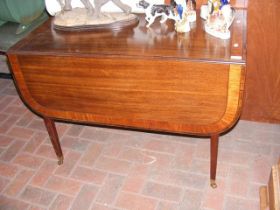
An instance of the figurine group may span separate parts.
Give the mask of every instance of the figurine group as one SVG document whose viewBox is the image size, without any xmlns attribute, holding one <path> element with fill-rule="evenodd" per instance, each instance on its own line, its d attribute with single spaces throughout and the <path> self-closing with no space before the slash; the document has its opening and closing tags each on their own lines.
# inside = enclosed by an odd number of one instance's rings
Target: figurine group
<svg viewBox="0 0 280 210">
<path fill-rule="evenodd" d="M 143 8 L 145 12 L 146 16 L 146 21 L 148 22 L 147 27 L 151 26 L 157 17 L 161 17 L 161 23 L 164 23 L 168 19 L 175 20 L 175 30 L 178 32 L 190 32 L 190 23 L 196 21 L 196 4 L 195 0 L 171 0 L 170 5 L 162 4 L 151 4 L 144 0 L 140 0 L 137 6 Z M 235 10 L 229 4 L 230 0 L 208 0 L 208 5 L 203 5 L 201 8 L 201 17 L 206 20 L 205 23 L 205 31 L 210 34 L 214 36 L 222 39 L 226 39 L 230 38 L 230 33 L 229 28 L 233 22 Z"/>
<path fill-rule="evenodd" d="M 153 24 L 157 17 L 161 17 L 160 23 L 164 23 L 167 19 L 171 19 L 175 21 L 175 31 L 184 33 L 190 31 L 190 24 L 196 21 L 196 0 L 170 0 L 170 4 L 153 4 L 148 1 L 150 0 L 139 0 L 136 7 L 144 9 L 145 14 L 147 23 L 146 27 L 149 27 Z M 208 0 L 208 5 L 201 5 L 201 12 L 200 16 L 205 20 L 205 31 L 210 34 L 214 36 L 222 39 L 226 39 L 230 38 L 230 33 L 229 28 L 233 21 L 235 15 L 235 11 L 230 5 L 230 0 Z M 89 20 L 95 19 L 100 20 L 97 24 L 103 21 L 101 19 L 105 16 L 101 12 L 101 7 L 111 1 L 124 12 L 122 13 L 129 15 L 132 9 L 129 5 L 125 4 L 120 0 L 57 0 L 61 8 L 62 13 L 68 11 L 72 11 L 72 1 L 80 1 L 84 7 L 87 11 L 87 15 Z M 113 23 L 117 17 L 112 17 Z"/>
</svg>

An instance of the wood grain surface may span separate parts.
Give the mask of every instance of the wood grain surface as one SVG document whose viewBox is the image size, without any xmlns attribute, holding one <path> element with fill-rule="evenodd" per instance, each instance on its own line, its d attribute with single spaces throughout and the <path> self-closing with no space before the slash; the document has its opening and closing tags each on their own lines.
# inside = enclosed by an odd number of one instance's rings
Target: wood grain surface
<svg viewBox="0 0 280 210">
<path fill-rule="evenodd" d="M 171 24 L 163 25 L 156 24 L 152 29 L 146 29 L 143 16 L 141 16 L 139 25 L 135 28 L 127 28 L 120 31 L 80 32 L 62 32 L 54 30 L 51 26 L 52 19 L 10 50 L 8 54 L 18 88 L 24 100 L 34 111 L 47 118 L 126 127 L 200 135 L 210 135 L 223 132 L 231 127 L 235 123 L 239 116 L 241 108 L 244 82 L 245 52 L 244 38 L 245 14 L 242 9 L 238 14 L 239 20 L 232 29 L 232 39 L 225 41 L 212 37 L 205 33 L 202 26 L 203 22 L 199 20 L 190 34 L 176 34 Z M 239 42 L 241 47 L 233 51 L 233 42 Z M 240 59 L 232 58 L 230 53 L 238 54 Z"/>
<path fill-rule="evenodd" d="M 250 1 L 248 7 L 248 50 L 247 65 L 246 88 L 246 94 L 244 106 L 244 110 L 242 115 L 242 119 L 275 123 L 280 123 L 280 46 L 280 38 L 279 40 L 280 24 L 279 20 L 280 16 L 280 1 L 276 0 L 268 0 L 264 1 L 258 0 Z"/>
<path fill-rule="evenodd" d="M 52 18 L 23 41 L 14 46 L 8 54 L 25 54 L 64 55 L 66 56 L 81 55 L 90 57 L 95 56 L 117 56 L 153 58 L 173 59 L 208 61 L 223 63 L 226 62 L 245 64 L 246 58 L 245 50 L 246 44 L 246 10 L 238 10 L 236 14 L 237 16 L 236 20 L 231 28 L 232 32 L 232 39 L 226 40 L 222 40 L 214 37 L 208 34 L 204 31 L 204 23 L 202 19 L 198 18 L 196 23 L 192 25 L 192 30 L 188 33 L 177 33 L 174 29 L 174 21 L 169 20 L 164 24 L 160 24 L 158 19 L 150 28 L 146 28 L 146 22 L 143 15 L 139 15 L 140 21 L 136 27 L 130 27 L 120 30 L 107 30 L 96 32 L 66 32 L 58 31 L 52 28 Z M 238 44 L 239 48 L 238 54 L 233 55 L 241 57 L 238 59 L 231 59 L 234 44 Z"/>
<path fill-rule="evenodd" d="M 111 59 L 79 58 L 44 56 L 34 56 L 23 55 L 18 58 L 10 56 L 17 82 L 26 103 L 39 114 L 53 118 L 101 124 L 116 125 L 128 127 L 135 127 L 153 130 L 193 134 L 208 135 L 221 132 L 230 127 L 237 119 L 239 115 L 244 82 L 244 71 L 240 65 L 216 64 L 193 62 L 172 61 L 133 59 Z"/>
</svg>

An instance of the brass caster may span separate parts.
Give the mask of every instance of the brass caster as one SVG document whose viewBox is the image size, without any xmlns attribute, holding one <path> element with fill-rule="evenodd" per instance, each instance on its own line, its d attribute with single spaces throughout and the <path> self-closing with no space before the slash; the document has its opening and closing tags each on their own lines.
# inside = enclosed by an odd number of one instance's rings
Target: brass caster
<svg viewBox="0 0 280 210">
<path fill-rule="evenodd" d="M 211 179 L 210 181 L 210 185 L 213 189 L 217 188 L 217 186 L 216 181 Z"/>
<path fill-rule="evenodd" d="M 59 157 L 58 158 L 58 165 L 62 165 L 63 163 L 63 156 Z"/>
</svg>

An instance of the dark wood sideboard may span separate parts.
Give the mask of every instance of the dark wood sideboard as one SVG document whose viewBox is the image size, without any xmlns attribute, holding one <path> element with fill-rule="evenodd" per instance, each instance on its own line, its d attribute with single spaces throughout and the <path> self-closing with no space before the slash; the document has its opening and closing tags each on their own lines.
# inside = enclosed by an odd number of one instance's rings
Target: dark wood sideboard
<svg viewBox="0 0 280 210">
<path fill-rule="evenodd" d="M 230 40 L 220 40 L 205 33 L 203 29 L 203 21 L 198 17 L 196 24 L 193 24 L 191 32 L 184 34 L 177 34 L 174 30 L 174 25 L 171 20 L 161 26 L 158 20 L 149 28 L 145 27 L 146 23 L 143 16 L 139 14 L 139 24 L 119 30 L 80 31 L 66 32 L 55 30 L 52 26 L 52 19 L 49 20 L 7 52 L 12 69 L 12 73 L 20 96 L 27 106 L 43 118 L 60 164 L 63 162 L 63 156 L 55 126 L 55 120 L 110 126 L 201 136 L 209 136 L 211 140 L 210 152 L 211 150 L 210 171 L 211 185 L 215 188 L 219 135 L 228 130 L 234 125 L 240 116 L 244 86 L 246 61 L 246 10 L 237 10 L 237 16 L 231 28 L 232 36 Z"/>
</svg>

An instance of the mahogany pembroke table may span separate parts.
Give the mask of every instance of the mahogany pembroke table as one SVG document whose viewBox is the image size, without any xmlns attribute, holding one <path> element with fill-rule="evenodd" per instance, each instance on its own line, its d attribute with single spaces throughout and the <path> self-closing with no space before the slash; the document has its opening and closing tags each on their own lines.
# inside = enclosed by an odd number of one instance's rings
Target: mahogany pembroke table
<svg viewBox="0 0 280 210">
<path fill-rule="evenodd" d="M 143 16 L 139 14 L 139 24 L 117 30 L 79 31 L 58 31 L 52 27 L 52 18 L 14 46 L 7 53 L 10 62 L 15 83 L 22 99 L 28 107 L 43 118 L 60 165 L 64 160 L 55 125 L 56 120 L 136 129 L 201 136 L 209 136 L 211 140 L 210 149 L 211 154 L 210 167 L 211 186 L 215 187 L 219 135 L 228 130 L 235 124 L 240 115 L 244 87 L 246 56 L 246 10 L 237 10 L 235 19 L 231 28 L 231 39 L 223 40 L 211 36 L 205 33 L 203 27 L 203 21 L 198 17 L 190 32 L 185 34 L 177 34 L 174 30 L 174 23 L 170 21 L 161 25 L 158 20 L 149 28 L 145 27 L 146 23 Z"/>
</svg>

